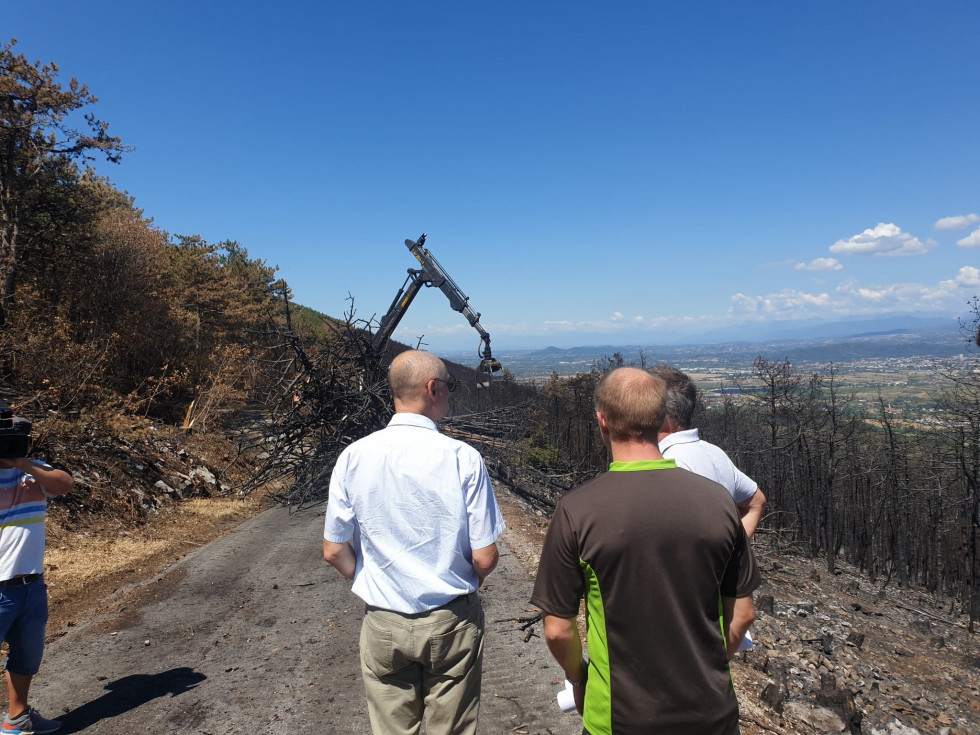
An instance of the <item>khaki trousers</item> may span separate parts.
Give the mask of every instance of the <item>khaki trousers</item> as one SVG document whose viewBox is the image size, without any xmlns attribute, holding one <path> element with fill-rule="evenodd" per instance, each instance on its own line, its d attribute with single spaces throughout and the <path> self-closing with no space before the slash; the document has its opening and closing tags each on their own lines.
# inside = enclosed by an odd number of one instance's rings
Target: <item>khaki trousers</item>
<svg viewBox="0 0 980 735">
<path fill-rule="evenodd" d="M 361 630 L 360 645 L 362 672 L 367 698 L 370 721 L 374 735 L 419 735 L 423 718 L 426 723 L 426 735 L 475 735 L 480 699 L 484 627 L 484 616 L 479 595 L 475 592 L 457 598 L 444 607 L 423 613 L 407 615 L 367 606 Z"/>
</svg>

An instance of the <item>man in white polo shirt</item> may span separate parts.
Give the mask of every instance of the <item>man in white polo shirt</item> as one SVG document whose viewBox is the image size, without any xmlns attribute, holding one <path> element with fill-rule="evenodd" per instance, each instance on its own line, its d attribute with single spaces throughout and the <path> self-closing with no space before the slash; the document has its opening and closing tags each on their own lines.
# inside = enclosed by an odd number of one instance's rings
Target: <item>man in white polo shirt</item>
<svg viewBox="0 0 980 735">
<path fill-rule="evenodd" d="M 360 639 L 362 668 L 372 729 L 375 735 L 415 734 L 424 718 L 428 735 L 471 735 L 476 732 L 482 672 L 484 617 L 477 589 L 496 566 L 498 555 L 496 541 L 504 525 L 483 460 L 474 448 L 439 433 L 436 424 L 448 412 L 449 394 L 457 386 L 442 361 L 429 353 L 413 349 L 395 357 L 388 372 L 396 412 L 387 427 L 352 444 L 339 457 L 331 477 L 323 543 L 323 558 L 354 582 L 351 590 L 367 603 Z"/>
<path fill-rule="evenodd" d="M 659 365 L 649 369 L 650 373 L 663 380 L 667 387 L 666 415 L 659 436 L 659 447 L 664 458 L 674 459 L 678 466 L 718 482 L 729 491 L 738 509 L 747 537 L 751 539 L 762 517 L 766 504 L 766 497 L 753 480 L 738 469 L 723 450 L 699 437 L 698 429 L 691 427 L 697 399 L 696 385 L 685 373 L 666 365 Z M 736 603 L 731 628 L 733 632 L 744 636 L 742 651 L 753 646 L 748 629 L 754 621 L 754 606 L 751 599 L 740 599 Z"/>
</svg>

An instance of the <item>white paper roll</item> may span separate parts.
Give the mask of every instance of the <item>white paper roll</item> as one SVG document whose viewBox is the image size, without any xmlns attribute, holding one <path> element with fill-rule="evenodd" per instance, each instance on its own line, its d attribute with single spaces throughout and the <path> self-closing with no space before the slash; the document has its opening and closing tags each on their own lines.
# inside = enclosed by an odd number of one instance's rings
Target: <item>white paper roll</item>
<svg viewBox="0 0 980 735">
<path fill-rule="evenodd" d="M 754 643 L 749 631 L 746 631 L 745 635 L 738 649 L 739 652 L 746 651 L 750 650 L 754 648 Z"/>
<path fill-rule="evenodd" d="M 575 702 L 573 685 L 566 679 L 565 688 L 557 693 L 557 702 L 560 709 L 563 713 L 571 713 L 576 712 L 576 707 Z"/>
</svg>

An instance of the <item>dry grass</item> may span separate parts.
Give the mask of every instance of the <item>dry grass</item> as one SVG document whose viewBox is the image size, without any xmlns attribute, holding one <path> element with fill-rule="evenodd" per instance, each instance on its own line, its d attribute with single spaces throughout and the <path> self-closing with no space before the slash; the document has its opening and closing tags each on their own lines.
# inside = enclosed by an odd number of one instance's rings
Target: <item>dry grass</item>
<svg viewBox="0 0 980 735">
<path fill-rule="evenodd" d="M 48 628 L 48 638 L 63 635 L 69 627 L 116 609 L 122 604 L 122 591 L 135 583 L 152 577 L 182 558 L 189 552 L 223 535 L 268 507 L 269 503 L 262 493 L 254 493 L 243 500 L 227 497 L 188 500 L 175 505 L 146 524 L 133 531 L 104 533 L 93 530 L 82 533 L 67 533 L 56 527 L 51 528 L 46 558 L 46 580 L 49 587 L 50 617 Z"/>
</svg>

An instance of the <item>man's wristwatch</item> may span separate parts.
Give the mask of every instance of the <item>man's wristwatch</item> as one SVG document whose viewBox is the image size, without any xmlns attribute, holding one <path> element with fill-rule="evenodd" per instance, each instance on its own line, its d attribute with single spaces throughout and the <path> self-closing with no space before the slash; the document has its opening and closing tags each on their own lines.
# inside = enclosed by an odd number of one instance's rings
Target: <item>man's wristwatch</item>
<svg viewBox="0 0 980 735">
<path fill-rule="evenodd" d="M 583 674 L 580 679 L 576 680 L 566 676 L 566 680 L 575 688 L 580 688 L 586 685 L 588 677 L 588 662 L 583 660 L 582 665 Z"/>
</svg>

